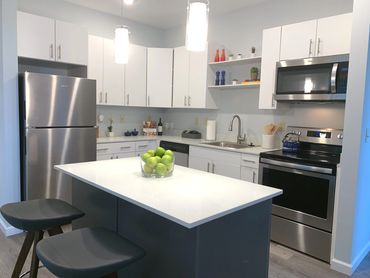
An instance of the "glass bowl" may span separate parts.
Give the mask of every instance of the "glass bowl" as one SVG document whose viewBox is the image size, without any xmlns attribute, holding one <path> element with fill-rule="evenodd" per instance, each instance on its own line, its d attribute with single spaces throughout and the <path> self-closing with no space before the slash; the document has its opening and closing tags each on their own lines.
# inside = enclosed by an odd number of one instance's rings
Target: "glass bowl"
<svg viewBox="0 0 370 278">
<path fill-rule="evenodd" d="M 164 162 L 162 158 L 160 161 L 158 157 L 156 163 L 153 159 L 149 158 L 145 163 L 141 157 L 140 162 L 142 176 L 146 178 L 163 178 L 172 176 L 174 169 L 175 161 L 175 157 L 172 157 L 171 161 L 169 160 L 164 160 Z M 156 157 L 151 157 L 154 158 Z"/>
</svg>

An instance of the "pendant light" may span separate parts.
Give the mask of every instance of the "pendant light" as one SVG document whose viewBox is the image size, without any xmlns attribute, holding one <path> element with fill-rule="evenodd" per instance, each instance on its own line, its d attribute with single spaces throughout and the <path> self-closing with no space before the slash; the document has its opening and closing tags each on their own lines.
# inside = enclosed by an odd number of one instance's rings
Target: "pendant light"
<svg viewBox="0 0 370 278">
<path fill-rule="evenodd" d="M 115 62 L 118 64 L 127 64 L 128 62 L 129 46 L 129 31 L 127 26 L 121 25 L 116 27 L 115 32 Z M 121 16 L 123 19 L 123 2 L 121 2 Z"/>
<path fill-rule="evenodd" d="M 188 0 L 187 15 L 186 38 L 186 46 L 187 50 L 196 52 L 205 51 L 207 45 L 208 31 L 209 7 L 209 0 L 205 1 L 197 0 L 194 1 Z"/>
</svg>

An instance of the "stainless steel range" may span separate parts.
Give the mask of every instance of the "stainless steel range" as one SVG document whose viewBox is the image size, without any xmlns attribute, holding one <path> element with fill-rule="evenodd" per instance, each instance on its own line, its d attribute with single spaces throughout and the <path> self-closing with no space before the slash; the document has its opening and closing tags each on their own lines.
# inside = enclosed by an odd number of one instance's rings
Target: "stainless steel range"
<svg viewBox="0 0 370 278">
<path fill-rule="evenodd" d="M 272 240 L 322 260 L 329 262 L 330 258 L 335 191 L 337 167 L 340 161 L 340 156 L 342 149 L 343 130 L 299 127 L 288 127 L 288 132 L 299 135 L 300 147 L 298 152 L 292 153 L 281 150 L 262 153 L 260 159 L 259 183 L 265 185 L 281 189 L 285 192 L 281 195 L 273 200 L 272 221 Z"/>
</svg>

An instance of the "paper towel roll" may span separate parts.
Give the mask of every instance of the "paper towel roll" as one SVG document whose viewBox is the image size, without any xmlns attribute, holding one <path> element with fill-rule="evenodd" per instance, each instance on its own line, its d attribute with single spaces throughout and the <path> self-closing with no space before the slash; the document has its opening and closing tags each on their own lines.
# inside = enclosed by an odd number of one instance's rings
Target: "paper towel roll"
<svg viewBox="0 0 370 278">
<path fill-rule="evenodd" d="M 212 141 L 216 140 L 216 121 L 212 120 L 208 120 L 207 122 L 206 139 L 207 140 Z"/>
</svg>

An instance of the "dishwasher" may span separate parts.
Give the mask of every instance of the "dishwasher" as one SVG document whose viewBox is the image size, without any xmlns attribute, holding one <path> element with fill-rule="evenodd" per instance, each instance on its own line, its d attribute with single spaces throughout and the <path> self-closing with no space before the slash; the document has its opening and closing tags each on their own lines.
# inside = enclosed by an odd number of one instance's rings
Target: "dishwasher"
<svg viewBox="0 0 370 278">
<path fill-rule="evenodd" d="M 189 145 L 180 143 L 177 143 L 165 141 L 160 141 L 160 147 L 164 148 L 164 149 L 168 150 L 168 149 L 173 151 L 175 156 L 175 164 L 178 165 L 186 167 L 188 167 L 189 163 Z"/>
</svg>

